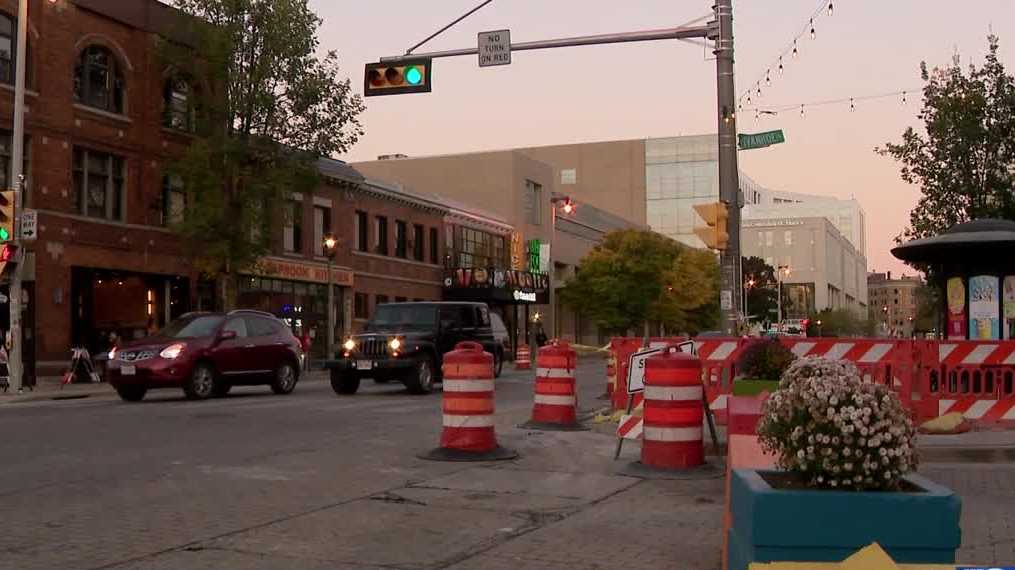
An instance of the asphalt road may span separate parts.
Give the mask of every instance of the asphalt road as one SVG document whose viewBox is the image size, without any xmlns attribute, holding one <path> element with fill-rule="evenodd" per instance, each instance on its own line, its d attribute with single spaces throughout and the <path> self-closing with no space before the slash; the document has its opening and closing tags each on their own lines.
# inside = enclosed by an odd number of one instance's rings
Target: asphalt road
<svg viewBox="0 0 1015 570">
<path fill-rule="evenodd" d="M 154 391 L 141 404 L 122 403 L 112 393 L 80 400 L 19 403 L 0 407 L 0 462 L 0 569 L 196 568 L 458 568 L 494 546 L 581 511 L 639 482 L 611 473 L 612 439 L 593 432 L 574 434 L 527 432 L 516 427 L 532 410 L 532 373 L 511 372 L 497 382 L 498 436 L 503 445 L 525 448 L 522 459 L 508 464 L 470 464 L 423 461 L 416 456 L 437 446 L 440 430 L 440 393 L 414 397 L 397 384 L 365 382 L 357 396 L 335 396 L 327 382 L 301 382 L 290 396 L 275 396 L 266 388 L 237 388 L 227 398 L 198 402 L 184 401 L 181 391 Z M 593 397 L 603 391 L 603 362 L 599 359 L 581 367 L 583 409 L 601 406 Z M 594 470 L 582 466 L 594 456 Z M 478 567 L 498 567 L 488 560 Z"/>
</svg>

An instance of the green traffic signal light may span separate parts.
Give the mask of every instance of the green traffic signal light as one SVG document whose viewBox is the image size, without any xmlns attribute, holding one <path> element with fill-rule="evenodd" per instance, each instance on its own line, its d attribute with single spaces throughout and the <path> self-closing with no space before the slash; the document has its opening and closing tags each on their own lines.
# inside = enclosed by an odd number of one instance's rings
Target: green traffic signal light
<svg viewBox="0 0 1015 570">
<path fill-rule="evenodd" d="M 417 66 L 411 66 L 406 68 L 404 72 L 404 76 L 408 84 L 413 85 L 418 85 L 423 81 L 423 76 L 421 72 Z"/>
<path fill-rule="evenodd" d="M 10 239 L 10 233 L 6 227 L 0 227 L 0 241 L 6 241 Z"/>
</svg>

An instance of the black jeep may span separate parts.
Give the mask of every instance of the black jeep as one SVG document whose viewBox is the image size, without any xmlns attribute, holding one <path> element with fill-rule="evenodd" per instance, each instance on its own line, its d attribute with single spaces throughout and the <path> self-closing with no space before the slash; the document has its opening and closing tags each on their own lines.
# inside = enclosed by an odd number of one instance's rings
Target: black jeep
<svg viewBox="0 0 1015 570">
<path fill-rule="evenodd" d="M 361 333 L 345 339 L 338 352 L 336 360 L 326 361 L 325 366 L 330 370 L 331 384 L 336 394 L 354 394 L 358 389 L 362 378 L 372 378 L 379 383 L 397 379 L 404 383 L 410 392 L 424 394 L 432 391 L 434 382 L 439 381 L 444 354 L 454 349 L 456 344 L 463 341 L 477 341 L 494 356 L 494 371 L 496 376 L 500 375 L 504 357 L 503 346 L 496 340 L 492 330 L 489 309 L 484 303 L 442 302 L 385 303 L 380 305 Z"/>
</svg>

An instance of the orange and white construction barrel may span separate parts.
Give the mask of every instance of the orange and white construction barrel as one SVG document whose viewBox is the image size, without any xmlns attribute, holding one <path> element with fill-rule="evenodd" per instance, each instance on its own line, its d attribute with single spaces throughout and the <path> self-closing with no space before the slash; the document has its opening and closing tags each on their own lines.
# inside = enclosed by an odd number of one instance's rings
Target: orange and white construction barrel
<svg viewBox="0 0 1015 570">
<path fill-rule="evenodd" d="M 494 420 L 495 403 L 494 356 L 484 351 L 481 344 L 474 342 L 462 342 L 457 344 L 454 350 L 444 355 L 442 370 L 443 376 L 442 429 L 439 447 L 420 457 L 427 459 L 453 461 L 480 461 L 516 458 L 517 453 L 499 446 L 496 439 Z"/>
<path fill-rule="evenodd" d="M 531 369 L 531 355 L 529 346 L 525 344 L 522 344 L 518 346 L 516 353 L 515 366 L 515 370 L 526 370 Z"/>
<path fill-rule="evenodd" d="M 680 351 L 675 347 L 669 347 L 661 353 L 648 358 L 645 365 L 644 417 L 643 440 L 641 454 L 641 465 L 659 469 L 688 469 L 704 464 L 703 429 L 703 388 L 701 379 L 702 365 L 698 357 Z"/>
<path fill-rule="evenodd" d="M 577 422 L 577 409 L 578 403 L 575 374 L 577 363 L 577 354 L 567 342 L 555 340 L 540 348 L 537 354 L 537 365 L 534 392 L 534 403 L 531 419 L 520 427 L 532 429 L 557 430 L 581 430 L 588 429 Z"/>
</svg>

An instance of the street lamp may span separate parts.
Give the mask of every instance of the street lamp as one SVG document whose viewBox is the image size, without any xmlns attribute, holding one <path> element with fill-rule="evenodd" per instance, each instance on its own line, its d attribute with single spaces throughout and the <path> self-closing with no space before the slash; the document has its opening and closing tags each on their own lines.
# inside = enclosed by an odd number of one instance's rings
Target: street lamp
<svg viewBox="0 0 1015 570">
<path fill-rule="evenodd" d="M 338 244 L 338 240 L 334 235 L 329 233 L 324 236 L 323 241 L 323 247 L 327 262 L 327 344 L 326 353 L 327 357 L 332 359 L 335 341 L 335 316 L 334 295 L 333 274 L 332 267 Z"/>
<path fill-rule="evenodd" d="M 557 337 L 557 330 L 559 321 L 557 311 L 554 281 L 555 273 L 555 264 L 553 257 L 555 253 L 554 242 L 558 212 L 558 208 L 565 216 L 570 216 L 575 213 L 577 206 L 573 199 L 569 196 L 555 196 L 550 199 L 551 205 L 551 227 L 549 248 L 550 252 L 549 267 L 549 302 L 552 313 L 552 327 L 553 338 Z M 533 331 L 533 341 L 535 337 L 535 332 Z"/>
<path fill-rule="evenodd" d="M 817 329 L 817 336 L 821 338 L 821 330 L 822 322 L 820 319 L 815 322 Z"/>
<path fill-rule="evenodd" d="M 778 288 L 778 305 L 777 322 L 778 330 L 782 330 L 783 311 L 782 308 L 782 292 L 783 272 L 788 277 L 790 273 L 790 267 L 787 265 L 780 265 L 777 270 Z"/>
</svg>

